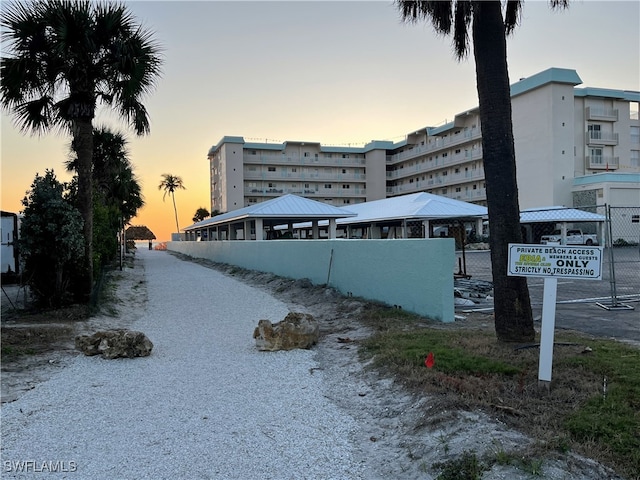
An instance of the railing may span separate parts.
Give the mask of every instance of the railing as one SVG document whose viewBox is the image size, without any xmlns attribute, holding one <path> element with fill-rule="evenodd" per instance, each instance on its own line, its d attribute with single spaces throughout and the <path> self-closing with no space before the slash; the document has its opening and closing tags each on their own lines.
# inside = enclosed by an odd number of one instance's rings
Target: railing
<svg viewBox="0 0 640 480">
<path fill-rule="evenodd" d="M 598 131 L 588 131 L 586 134 L 586 141 L 588 144 L 609 145 L 618 145 L 618 133 L 610 133 Z"/>
<path fill-rule="evenodd" d="M 307 197 L 323 197 L 330 196 L 338 198 L 343 198 L 364 197 L 366 194 L 366 188 L 356 188 L 346 189 L 336 188 L 326 189 L 322 188 L 318 190 L 313 189 L 297 188 L 290 187 L 284 188 L 271 188 L 249 187 L 244 187 L 244 194 L 250 196 L 280 196 L 284 194 L 292 194 Z"/>
<path fill-rule="evenodd" d="M 403 168 L 386 172 L 386 179 L 395 179 L 409 177 L 421 173 L 431 173 L 442 169 L 442 167 L 458 165 L 462 165 L 471 161 L 482 160 L 482 149 L 478 148 L 467 152 L 445 157 L 418 163 L 411 166 L 403 166 Z"/>
<path fill-rule="evenodd" d="M 322 166 L 362 166 L 366 164 L 365 158 L 356 158 L 350 157 L 348 158 L 336 157 L 340 154 L 335 154 L 331 157 L 326 157 L 322 156 L 316 157 L 303 157 L 280 155 L 253 155 L 245 152 L 243 156 L 243 163 L 248 164 L 289 165 Z"/>
<path fill-rule="evenodd" d="M 445 186 L 440 184 L 434 185 L 433 184 L 429 185 L 428 182 L 422 181 L 404 185 L 389 187 L 385 188 L 388 195 L 394 195 L 414 193 L 434 188 L 440 188 Z M 439 195 L 450 198 L 459 199 L 465 201 L 475 201 L 475 202 L 486 199 L 486 191 L 483 187 L 478 189 L 458 192 L 450 192 L 446 194 L 435 192 Z"/>
<path fill-rule="evenodd" d="M 609 109 L 594 107 L 586 107 L 586 114 L 587 120 L 613 121 L 618 121 L 619 113 L 618 109 Z"/>
<path fill-rule="evenodd" d="M 328 174 L 320 173 L 298 172 L 276 172 L 254 171 L 244 171 L 244 180 L 277 180 L 300 181 L 311 180 L 315 182 L 357 182 L 364 183 L 366 180 L 366 174 Z"/>
<path fill-rule="evenodd" d="M 586 156 L 586 167 L 590 169 L 599 169 L 614 170 L 619 168 L 619 157 L 599 156 Z"/>
<path fill-rule="evenodd" d="M 475 128 L 462 132 L 458 135 L 450 135 L 446 137 L 440 137 L 431 143 L 412 147 L 393 155 L 388 155 L 386 158 L 387 163 L 396 163 L 419 156 L 419 155 L 437 151 L 447 147 L 458 146 L 469 142 L 481 137 L 481 132 L 479 128 Z"/>
</svg>

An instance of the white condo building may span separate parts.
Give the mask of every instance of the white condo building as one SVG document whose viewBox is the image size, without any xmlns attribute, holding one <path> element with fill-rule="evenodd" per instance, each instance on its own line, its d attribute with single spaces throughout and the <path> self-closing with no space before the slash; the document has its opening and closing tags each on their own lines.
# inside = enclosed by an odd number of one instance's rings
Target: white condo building
<svg viewBox="0 0 640 480">
<path fill-rule="evenodd" d="M 227 212 L 289 193 L 341 206 L 423 191 L 486 206 L 482 149 L 482 135 L 478 107 L 455 115 L 454 121 L 438 127 L 427 127 L 408 134 L 402 142 L 373 141 L 362 147 L 339 147 L 304 141 L 287 141 L 283 143 L 247 143 L 243 137 L 223 137 L 209 152 L 211 183 L 211 210 Z M 592 88 L 577 88 L 582 82 L 575 70 L 552 68 L 512 84 L 511 91 L 520 208 L 524 209 L 556 205 L 573 206 L 615 205 L 640 206 L 640 121 L 638 117 L 640 92 Z"/>
</svg>

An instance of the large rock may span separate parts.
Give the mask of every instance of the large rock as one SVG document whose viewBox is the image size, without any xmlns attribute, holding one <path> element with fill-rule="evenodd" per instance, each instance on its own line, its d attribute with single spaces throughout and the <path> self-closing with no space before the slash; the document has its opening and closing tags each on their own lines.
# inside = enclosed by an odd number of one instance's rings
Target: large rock
<svg viewBox="0 0 640 480">
<path fill-rule="evenodd" d="M 124 329 L 117 329 L 113 330 L 99 331 L 91 335 L 81 335 L 76 337 L 75 342 L 76 348 L 80 350 L 86 355 L 91 356 L 101 354 L 103 358 L 109 359 L 120 358 L 128 358 L 141 357 L 150 355 L 153 345 L 143 332 Z"/>
<path fill-rule="evenodd" d="M 258 350 L 265 351 L 288 350 L 299 348 L 304 349 L 308 349 L 318 342 L 319 334 L 319 325 L 312 315 L 303 313 L 290 312 L 283 320 L 277 323 L 273 324 L 268 320 L 260 320 L 253 334 Z"/>
</svg>

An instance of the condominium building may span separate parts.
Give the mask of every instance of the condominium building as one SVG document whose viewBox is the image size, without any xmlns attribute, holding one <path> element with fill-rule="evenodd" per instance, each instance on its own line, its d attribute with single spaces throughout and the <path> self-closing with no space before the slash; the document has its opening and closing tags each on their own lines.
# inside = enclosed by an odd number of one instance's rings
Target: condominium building
<svg viewBox="0 0 640 480">
<path fill-rule="evenodd" d="M 341 206 L 423 191 L 486 206 L 482 148 L 482 135 L 478 107 L 456 114 L 452 122 L 436 127 L 426 127 L 407 134 L 403 142 L 373 141 L 361 147 L 323 145 L 317 142 L 289 141 L 282 143 L 246 142 L 243 137 L 224 137 L 209 151 L 212 210 L 229 211 L 290 193 Z M 601 204 L 640 205 L 640 122 L 638 115 L 640 92 L 592 88 L 577 88 L 582 82 L 575 70 L 552 68 L 517 82 L 511 86 L 513 122 L 520 204 L 522 209 L 555 205 L 582 206 Z"/>
</svg>

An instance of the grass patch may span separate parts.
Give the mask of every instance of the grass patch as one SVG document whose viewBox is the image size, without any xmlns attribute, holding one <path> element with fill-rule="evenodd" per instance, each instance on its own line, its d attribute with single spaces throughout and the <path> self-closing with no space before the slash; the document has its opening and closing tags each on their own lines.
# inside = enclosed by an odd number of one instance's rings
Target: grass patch
<svg viewBox="0 0 640 480">
<path fill-rule="evenodd" d="M 369 306 L 360 319 L 375 332 L 362 343 L 360 351 L 363 358 L 372 360 L 373 366 L 391 374 L 402 384 L 418 393 L 438 393 L 434 400 L 449 408 L 486 409 L 506 423 L 538 440 L 539 455 L 549 451 L 564 453 L 572 450 L 610 466 L 621 475 L 636 479 L 640 468 L 640 350 L 620 343 L 573 334 L 557 333 L 554 354 L 553 376 L 550 390 L 539 387 L 537 381 L 539 352 L 538 347 L 517 349 L 515 345 L 497 343 L 492 322 L 444 324 L 433 322 L 396 309 L 380 306 Z M 535 459 L 520 468 L 534 475 L 540 475 L 541 460 Z M 425 357 L 432 352 L 435 362 L 432 368 L 425 367 Z M 508 462 L 508 451 L 493 461 Z M 470 457 L 461 462 L 469 465 Z M 443 476 L 437 478 L 464 478 Z"/>
<path fill-rule="evenodd" d="M 15 357 L 26 355 L 34 355 L 38 353 L 37 349 L 27 347 L 17 346 L 4 346 L 4 344 L 1 348 L 1 354 L 3 360 Z"/>
<path fill-rule="evenodd" d="M 481 480 L 484 471 L 490 468 L 480 461 L 474 452 L 465 452 L 459 458 L 433 464 L 433 469 L 440 472 L 436 478 L 438 480 Z"/>
</svg>

